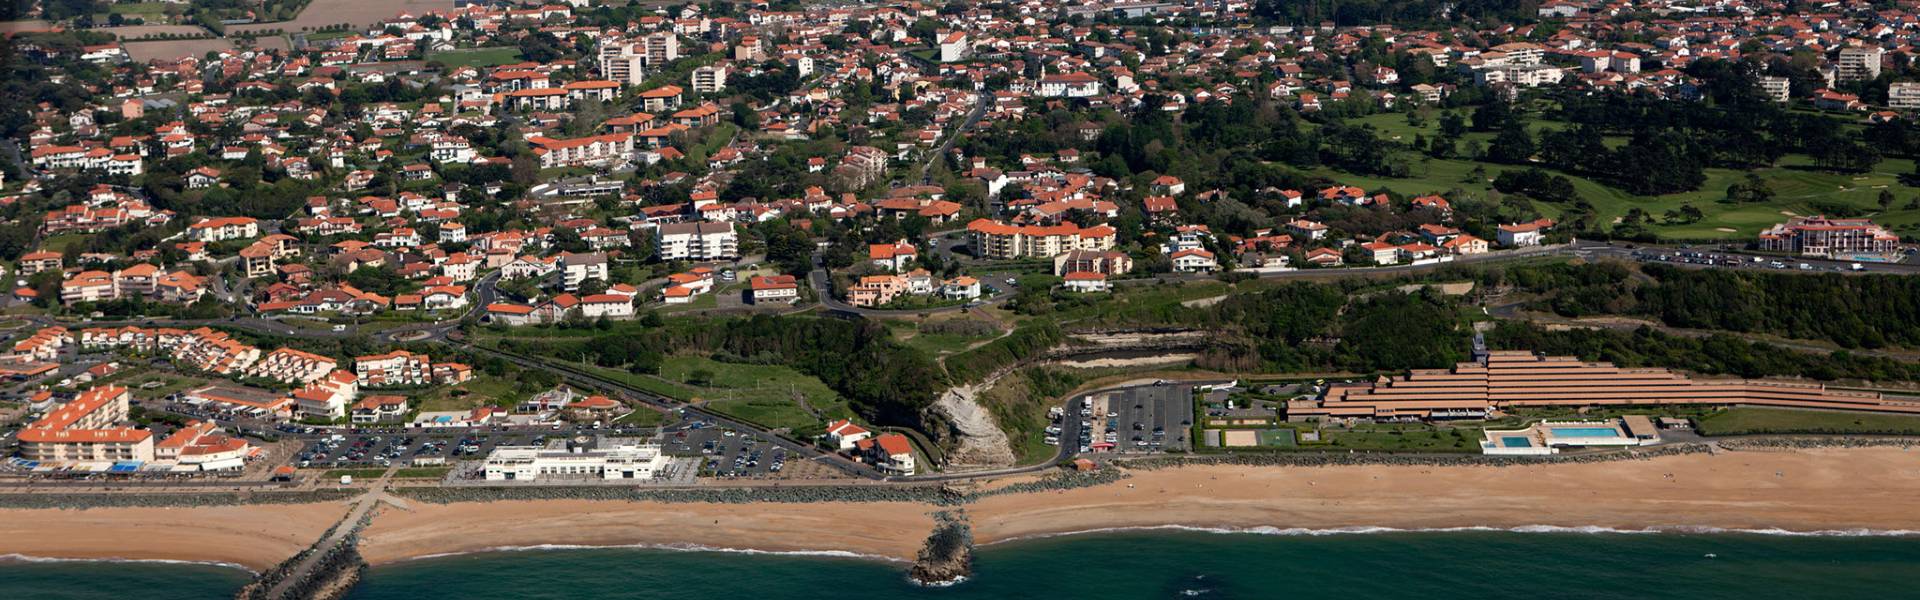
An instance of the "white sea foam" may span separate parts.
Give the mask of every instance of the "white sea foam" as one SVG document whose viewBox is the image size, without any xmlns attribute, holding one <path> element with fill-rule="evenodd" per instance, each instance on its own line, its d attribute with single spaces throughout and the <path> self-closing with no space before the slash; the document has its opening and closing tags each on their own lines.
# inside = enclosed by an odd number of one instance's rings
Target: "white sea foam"
<svg viewBox="0 0 1920 600">
<path fill-rule="evenodd" d="M 908 581 L 914 584 L 922 587 L 939 588 L 951 587 L 965 582 L 970 579 L 965 576 L 961 576 L 947 581 L 931 582 L 922 581 L 909 577 Z"/>
<path fill-rule="evenodd" d="M 252 569 L 240 564 L 218 561 L 200 561 L 165 559 L 142 559 L 111 557 L 95 558 L 77 558 L 33 556 L 14 553 L 0 555 L 0 562 L 45 563 L 141 563 L 191 565 L 202 565 L 236 569 L 250 573 L 255 573 Z"/>
<path fill-rule="evenodd" d="M 514 552 L 568 550 L 639 549 L 691 552 L 709 552 L 751 555 L 798 556 L 857 559 L 904 563 L 909 562 L 899 558 L 834 550 L 807 550 L 775 551 L 746 548 L 717 547 L 694 544 L 644 544 L 596 545 L 564 544 L 543 544 L 520 546 L 495 546 L 472 551 L 429 554 L 401 559 L 406 561 L 494 552 Z"/>
</svg>

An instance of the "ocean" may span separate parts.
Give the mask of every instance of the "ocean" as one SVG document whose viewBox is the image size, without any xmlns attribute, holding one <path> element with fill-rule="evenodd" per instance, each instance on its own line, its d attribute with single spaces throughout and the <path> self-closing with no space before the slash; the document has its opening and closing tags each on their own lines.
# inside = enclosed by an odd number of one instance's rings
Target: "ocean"
<svg viewBox="0 0 1920 600">
<path fill-rule="evenodd" d="M 1327 598 L 1344 600 L 1413 597 L 1437 599 L 1548 598 L 1559 600 L 1640 598 L 1743 599 L 1766 597 L 1803 599 L 1920 597 L 1914 586 L 1920 570 L 1920 537 L 1894 536 L 1462 531 L 1307 534 L 1214 533 L 1185 530 L 1150 530 L 1091 534 L 1018 541 L 980 549 L 973 579 L 945 588 L 923 588 L 905 580 L 903 563 L 844 557 L 635 548 L 535 549 L 428 558 L 372 569 L 350 597 L 354 600 L 483 599 L 710 598 L 803 599 L 830 597 L 981 599 Z M 244 581 L 244 572 L 212 566 L 142 563 L 0 562 L 0 597 L 44 599 L 223 598 Z"/>
</svg>

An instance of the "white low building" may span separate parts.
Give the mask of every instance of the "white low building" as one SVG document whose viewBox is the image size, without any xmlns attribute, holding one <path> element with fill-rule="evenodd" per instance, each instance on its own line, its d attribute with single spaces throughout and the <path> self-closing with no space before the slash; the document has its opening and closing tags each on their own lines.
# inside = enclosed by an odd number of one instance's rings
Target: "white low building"
<svg viewBox="0 0 1920 600">
<path fill-rule="evenodd" d="M 576 447 L 504 446 L 496 447 L 485 461 L 485 478 L 490 481 L 531 481 L 556 478 L 569 479 L 650 480 L 669 463 L 658 445 L 624 441 L 603 440 L 602 447 L 591 449 Z"/>
</svg>

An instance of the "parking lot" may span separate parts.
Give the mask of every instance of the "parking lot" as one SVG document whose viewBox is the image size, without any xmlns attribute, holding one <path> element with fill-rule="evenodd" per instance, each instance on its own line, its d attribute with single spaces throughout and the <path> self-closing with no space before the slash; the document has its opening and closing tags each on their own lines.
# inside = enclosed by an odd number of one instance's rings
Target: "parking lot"
<svg viewBox="0 0 1920 600">
<path fill-rule="evenodd" d="M 697 420 L 670 427 L 662 437 L 663 453 L 672 456 L 698 457 L 702 459 L 699 475 L 723 478 L 766 478 L 782 476 L 789 466 L 790 453 L 760 434 L 738 431 Z"/>
<path fill-rule="evenodd" d="M 1188 438 L 1193 414 L 1192 385 L 1156 384 L 1091 394 L 1082 397 L 1068 406 L 1048 431 L 1050 438 L 1068 445 L 1070 450 L 1084 452 L 1147 453 L 1187 450 L 1192 443 Z"/>
<path fill-rule="evenodd" d="M 557 432 L 515 431 L 491 432 L 403 432 L 395 433 L 360 433 L 318 437 L 308 441 L 294 460 L 294 466 L 305 468 L 358 467 L 382 467 L 395 464 L 406 465 L 483 459 L 497 445 L 540 445 L 570 434 Z"/>
</svg>

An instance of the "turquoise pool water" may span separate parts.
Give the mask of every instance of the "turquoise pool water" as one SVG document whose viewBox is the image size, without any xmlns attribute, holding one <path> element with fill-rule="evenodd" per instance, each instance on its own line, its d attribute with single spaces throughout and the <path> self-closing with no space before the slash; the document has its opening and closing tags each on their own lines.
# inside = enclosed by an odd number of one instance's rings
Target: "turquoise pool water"
<svg viewBox="0 0 1920 600">
<path fill-rule="evenodd" d="M 1615 437 L 1619 435 L 1616 429 L 1604 427 L 1572 427 L 1560 428 L 1556 427 L 1549 430 L 1558 437 Z"/>
<path fill-rule="evenodd" d="M 1501 445 L 1508 448 L 1520 448 L 1531 447 L 1531 441 L 1525 437 L 1511 436 L 1513 437 L 1505 437 L 1501 438 Z"/>
</svg>

